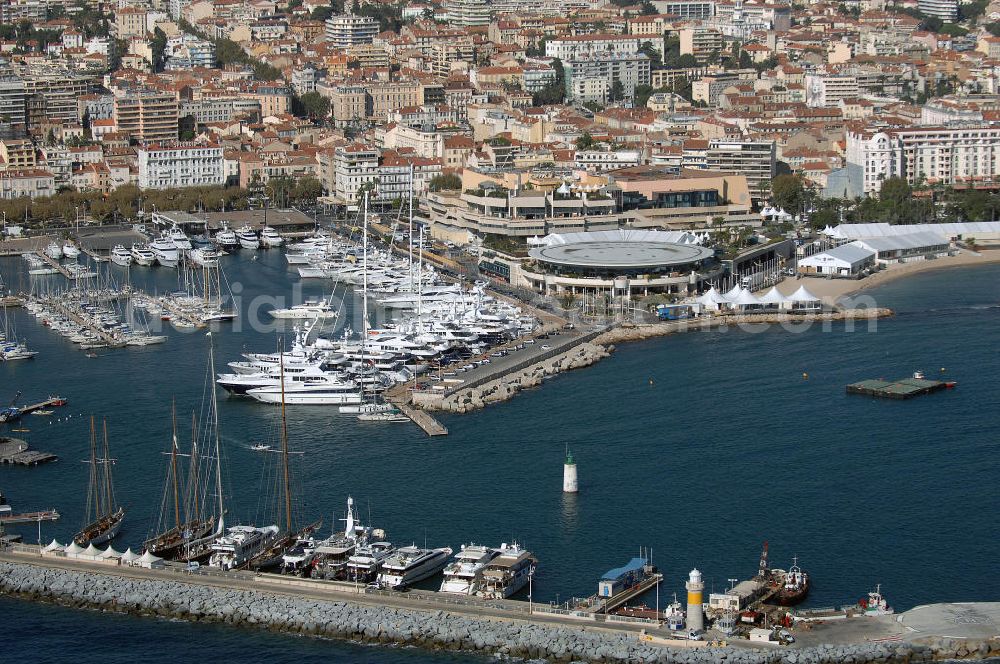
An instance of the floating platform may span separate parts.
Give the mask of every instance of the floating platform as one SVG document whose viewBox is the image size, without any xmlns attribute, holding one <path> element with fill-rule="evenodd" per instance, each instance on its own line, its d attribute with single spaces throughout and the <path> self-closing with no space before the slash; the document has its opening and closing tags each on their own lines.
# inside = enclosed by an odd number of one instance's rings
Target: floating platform
<svg viewBox="0 0 1000 664">
<path fill-rule="evenodd" d="M 58 460 L 57 456 L 51 453 L 30 450 L 28 444 L 23 440 L 11 438 L 0 438 L 0 464 L 6 464 L 28 466 L 33 466 L 48 462 Z"/>
<path fill-rule="evenodd" d="M 846 389 L 847 393 L 864 395 L 892 399 L 907 399 L 953 387 L 957 384 L 951 381 L 941 381 L 910 377 L 894 381 L 876 380 L 866 380 L 848 385 Z"/>
</svg>

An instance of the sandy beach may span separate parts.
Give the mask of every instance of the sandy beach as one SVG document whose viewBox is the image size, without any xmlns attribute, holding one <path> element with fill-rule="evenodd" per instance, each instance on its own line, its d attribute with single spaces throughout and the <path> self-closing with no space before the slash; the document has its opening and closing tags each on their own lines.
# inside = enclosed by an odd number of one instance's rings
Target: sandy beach
<svg viewBox="0 0 1000 664">
<path fill-rule="evenodd" d="M 931 260 L 893 264 L 875 274 L 861 280 L 847 279 L 831 279 L 819 277 L 808 277 L 787 279 L 777 286 L 780 293 L 789 295 L 803 285 L 812 293 L 820 297 L 828 304 L 835 304 L 840 300 L 896 279 L 928 271 L 935 270 L 1000 263 L 1000 249 L 986 249 L 975 253 L 964 250 L 953 256 Z"/>
</svg>

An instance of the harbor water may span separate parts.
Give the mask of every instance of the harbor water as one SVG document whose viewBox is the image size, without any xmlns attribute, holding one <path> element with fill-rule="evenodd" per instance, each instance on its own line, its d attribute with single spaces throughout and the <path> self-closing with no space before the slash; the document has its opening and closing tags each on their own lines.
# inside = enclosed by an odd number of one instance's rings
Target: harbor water
<svg viewBox="0 0 1000 664">
<path fill-rule="evenodd" d="M 1000 527 L 1000 500 L 994 486 L 1000 466 L 1000 265 L 920 274 L 865 293 L 898 315 L 848 332 L 842 324 L 799 332 L 724 330 L 680 335 L 621 346 L 610 358 L 477 413 L 441 417 L 451 435 L 430 439 L 412 424 L 361 423 L 330 408 L 288 407 L 288 432 L 295 457 L 296 501 L 303 521 L 323 517 L 325 535 L 352 494 L 363 521 L 385 529 L 394 543 L 437 546 L 518 541 L 539 557 L 534 599 L 546 602 L 593 594 L 601 574 L 648 547 L 667 579 L 659 601 L 683 595 L 683 582 L 692 566 L 703 571 L 707 592 L 725 590 L 728 579 L 753 576 L 762 542 L 769 541 L 772 566 L 787 567 L 795 555 L 814 583 L 806 606 L 852 604 L 879 584 L 897 611 L 927 602 L 996 600 L 1000 582 L 993 535 Z M 17 436 L 61 459 L 44 467 L 0 469 L 0 486 L 17 512 L 56 507 L 64 518 L 42 526 L 41 539 L 66 542 L 83 523 L 87 481 L 88 415 L 107 417 L 118 495 L 129 512 L 115 548 L 136 547 L 156 528 L 170 437 L 170 403 L 175 399 L 184 443 L 192 411 L 202 411 L 208 341 L 203 332 L 168 331 L 164 345 L 107 351 L 92 359 L 21 311 L 9 311 L 15 330 L 39 354 L 34 360 L 0 365 L 0 402 L 21 391 L 27 404 L 57 393 L 70 401 L 50 418 L 27 416 Z M 362 648 L 215 628 L 74 612 L 1 600 L 8 629 L 33 656 L 55 660 L 75 645 L 68 633 L 113 632 L 112 620 L 137 641 L 166 638 L 192 648 L 231 642 L 256 654 L 274 648 L 278 662 L 324 653 L 355 661 L 444 662 L 455 656 Z M 271 494 L 268 456 L 248 449 L 254 442 L 275 443 L 276 409 L 219 393 L 230 520 L 261 520 Z M 244 309 L 239 333 L 223 325 L 214 336 L 218 369 L 244 351 L 274 350 L 277 334 L 252 330 L 245 310 L 259 293 L 290 296 L 295 280 L 278 252 L 224 258 L 225 272 Z M 845 394 L 846 384 L 868 378 L 902 378 L 917 370 L 958 382 L 958 388 L 908 401 L 884 401 Z M 176 288 L 176 275 L 165 270 L 132 268 L 136 286 L 161 292 Z M 580 494 L 562 493 L 562 466 L 568 446 L 578 465 Z M 25 265 L 13 259 L 0 261 L 5 284 L 19 289 Z M 34 525 L 18 530 L 28 542 L 39 538 Z M 325 282 L 308 283 L 306 294 L 321 295 Z"/>
</svg>

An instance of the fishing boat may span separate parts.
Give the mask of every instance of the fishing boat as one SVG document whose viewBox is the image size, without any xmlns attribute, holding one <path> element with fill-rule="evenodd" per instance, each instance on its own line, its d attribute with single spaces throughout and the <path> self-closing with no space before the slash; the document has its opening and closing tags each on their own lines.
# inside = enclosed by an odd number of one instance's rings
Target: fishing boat
<svg viewBox="0 0 1000 664">
<path fill-rule="evenodd" d="M 125 516 L 124 508 L 116 503 L 114 494 L 111 467 L 116 460 L 110 458 L 106 420 L 103 427 L 103 443 L 102 456 L 98 457 L 98 448 L 94 417 L 91 418 L 90 475 L 87 503 L 87 525 L 73 537 L 73 541 L 79 546 L 96 545 L 108 542 L 118 534 Z"/>
<path fill-rule="evenodd" d="M 783 584 L 774 597 L 774 603 L 780 606 L 794 606 L 804 601 L 809 591 L 809 575 L 805 572 L 801 570 L 797 564 L 797 558 L 793 558 L 793 563 L 789 570 L 785 572 Z"/>
<path fill-rule="evenodd" d="M 894 614 L 894 609 L 888 605 L 887 601 L 880 592 L 880 584 L 878 584 L 875 591 L 869 592 L 867 598 L 859 600 L 858 605 L 863 615 L 868 616 L 881 616 Z"/>
<path fill-rule="evenodd" d="M 154 555 L 168 559 L 173 559 L 181 553 L 189 541 L 199 541 L 212 533 L 216 520 L 211 516 L 205 518 L 201 516 L 198 475 L 197 424 L 192 415 L 192 446 L 189 483 L 190 495 L 182 506 L 180 498 L 182 484 L 178 466 L 179 450 L 175 408 L 172 407 L 172 436 L 167 479 L 164 489 L 164 497 L 160 523 L 161 529 L 167 523 L 174 524 L 145 542 L 145 549 Z M 189 516 L 188 509 L 193 513 Z"/>
<path fill-rule="evenodd" d="M 439 572 L 444 568 L 453 552 L 451 548 L 447 547 L 432 549 L 418 547 L 411 545 L 398 549 L 384 561 L 377 578 L 380 586 L 399 590 L 430 577 Z"/>
</svg>

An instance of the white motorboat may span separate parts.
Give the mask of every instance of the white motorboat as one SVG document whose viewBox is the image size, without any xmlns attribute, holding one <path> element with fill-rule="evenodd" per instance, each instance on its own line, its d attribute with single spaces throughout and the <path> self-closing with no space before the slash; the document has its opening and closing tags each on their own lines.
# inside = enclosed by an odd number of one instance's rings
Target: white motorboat
<svg viewBox="0 0 1000 664">
<path fill-rule="evenodd" d="M 500 555 L 491 561 L 483 571 L 483 585 L 478 594 L 488 599 L 506 599 L 517 593 L 527 585 L 530 578 L 534 573 L 536 561 L 530 552 L 526 551 L 516 543 L 510 545 L 503 543 L 500 548 Z"/>
<path fill-rule="evenodd" d="M 176 267 L 179 261 L 180 255 L 179 249 L 172 239 L 165 234 L 150 243 L 149 247 L 160 265 L 166 267 Z"/>
<path fill-rule="evenodd" d="M 62 259 L 64 255 L 61 246 L 57 243 L 53 241 L 46 246 L 44 250 L 45 255 L 54 260 L 58 260 Z"/>
<path fill-rule="evenodd" d="M 478 545 L 471 544 L 462 546 L 460 551 L 444 570 L 444 578 L 439 592 L 464 595 L 474 595 L 483 588 L 483 573 L 488 564 L 500 555 L 500 550 Z"/>
<path fill-rule="evenodd" d="M 336 318 L 339 314 L 329 303 L 318 301 L 306 301 L 305 303 L 294 305 L 290 308 L 274 309 L 268 313 L 275 319 L 289 319 L 310 320 Z"/>
<path fill-rule="evenodd" d="M 370 402 L 353 405 L 344 405 L 339 408 L 339 412 L 345 414 L 366 414 L 389 413 L 393 412 L 397 409 L 392 403 L 378 403 Z"/>
<path fill-rule="evenodd" d="M 249 225 L 246 225 L 235 231 L 235 235 L 241 247 L 250 250 L 256 250 L 260 248 L 260 240 L 257 234 Z"/>
<path fill-rule="evenodd" d="M 304 537 L 296 540 L 295 544 L 282 555 L 281 569 L 284 573 L 305 575 L 308 571 L 308 567 L 316 555 L 316 547 L 317 543 L 315 539 L 311 537 Z"/>
<path fill-rule="evenodd" d="M 264 226 L 261 231 L 260 236 L 260 244 L 266 248 L 273 248 L 280 247 L 284 243 L 283 239 L 274 228 L 268 226 Z"/>
<path fill-rule="evenodd" d="M 10 341 L 0 342 L 0 360 L 5 361 L 13 361 L 17 360 L 30 359 L 37 355 L 37 351 L 30 351 L 24 343 L 19 343 Z"/>
<path fill-rule="evenodd" d="M 357 547 L 353 556 L 349 557 L 346 566 L 347 575 L 349 580 L 357 582 L 369 582 L 375 579 L 386 559 L 392 555 L 396 548 L 388 541 L 376 541 Z"/>
<path fill-rule="evenodd" d="M 238 525 L 228 528 L 225 536 L 220 537 L 212 543 L 209 565 L 224 570 L 237 569 L 249 562 L 252 558 L 266 549 L 269 544 L 277 538 L 279 531 L 277 526 L 258 527 Z"/>
<path fill-rule="evenodd" d="M 110 253 L 110 259 L 112 263 L 123 267 L 127 267 L 132 264 L 133 258 L 131 252 L 122 245 L 120 244 L 114 246 Z"/>
<path fill-rule="evenodd" d="M 165 235 L 171 239 L 179 250 L 184 251 L 190 251 L 193 247 L 191 240 L 178 226 L 174 225 L 166 231 Z"/>
<path fill-rule="evenodd" d="M 73 259 L 78 258 L 81 253 L 81 251 L 74 243 L 70 242 L 63 243 L 62 250 L 63 254 L 66 258 Z"/>
<path fill-rule="evenodd" d="M 419 548 L 413 545 L 400 548 L 383 562 L 382 566 L 377 578 L 380 585 L 390 588 L 401 589 L 432 576 L 442 570 L 453 552 L 451 548 L 447 547 L 432 549 Z"/>
<path fill-rule="evenodd" d="M 222 230 L 216 235 L 215 240 L 216 244 L 220 250 L 227 252 L 238 250 L 241 246 L 240 242 L 235 233 L 224 223 Z"/>
<path fill-rule="evenodd" d="M 213 267 L 219 265 L 219 253 L 210 249 L 195 248 L 188 252 L 188 257 L 193 264 L 202 267 Z"/>
<path fill-rule="evenodd" d="M 151 266 L 156 260 L 156 256 L 147 245 L 133 244 L 130 251 L 134 264 L 141 266 Z"/>
</svg>

